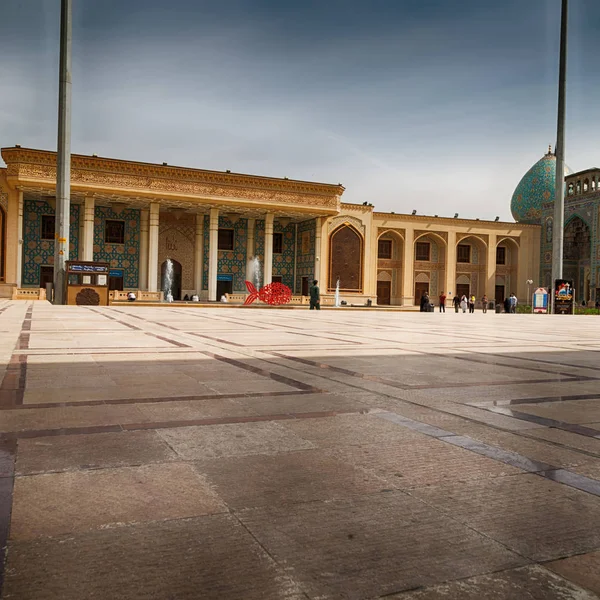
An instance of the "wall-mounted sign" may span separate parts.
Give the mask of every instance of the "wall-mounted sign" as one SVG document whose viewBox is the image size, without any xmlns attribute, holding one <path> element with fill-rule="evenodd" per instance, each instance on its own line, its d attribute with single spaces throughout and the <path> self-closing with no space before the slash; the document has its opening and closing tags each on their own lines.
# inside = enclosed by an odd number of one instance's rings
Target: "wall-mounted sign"
<svg viewBox="0 0 600 600">
<path fill-rule="evenodd" d="M 532 304 L 534 313 L 539 313 L 544 314 L 548 313 L 548 302 L 549 296 L 547 288 L 537 288 L 533 295 L 533 302 Z"/>
<path fill-rule="evenodd" d="M 556 279 L 554 286 L 554 314 L 574 314 L 574 295 L 573 282 L 570 280 Z"/>
<path fill-rule="evenodd" d="M 109 273 L 109 277 L 123 278 L 124 274 L 122 269 L 111 269 Z"/>
<path fill-rule="evenodd" d="M 71 263 L 69 266 L 69 271 L 74 272 L 97 273 L 106 273 L 109 267 L 101 265 L 79 264 L 75 263 L 75 264 Z"/>
<path fill-rule="evenodd" d="M 233 281 L 233 277 L 232 275 L 220 274 L 221 275 L 217 275 L 217 281 Z"/>
</svg>

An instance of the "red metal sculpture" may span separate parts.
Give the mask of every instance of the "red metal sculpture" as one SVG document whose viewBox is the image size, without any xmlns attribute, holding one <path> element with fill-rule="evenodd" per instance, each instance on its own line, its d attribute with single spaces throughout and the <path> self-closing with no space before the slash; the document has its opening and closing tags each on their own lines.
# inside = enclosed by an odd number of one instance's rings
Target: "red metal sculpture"
<svg viewBox="0 0 600 600">
<path fill-rule="evenodd" d="M 244 305 L 250 305 L 257 299 L 270 305 L 281 305 L 289 303 L 292 298 L 292 292 L 290 288 L 278 282 L 271 283 L 264 286 L 258 291 L 251 282 L 245 280 L 245 282 L 249 295 L 245 300 Z"/>
</svg>

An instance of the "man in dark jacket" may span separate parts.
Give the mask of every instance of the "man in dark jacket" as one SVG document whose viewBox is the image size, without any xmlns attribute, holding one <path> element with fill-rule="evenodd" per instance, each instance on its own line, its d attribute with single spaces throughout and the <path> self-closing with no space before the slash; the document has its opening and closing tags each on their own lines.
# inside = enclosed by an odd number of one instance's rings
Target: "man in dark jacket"
<svg viewBox="0 0 600 600">
<path fill-rule="evenodd" d="M 318 281 L 314 279 L 313 284 L 309 289 L 310 299 L 310 310 L 320 310 L 320 291 L 318 285 Z"/>
<path fill-rule="evenodd" d="M 429 296 L 424 292 L 422 295 L 420 302 L 420 312 L 426 312 L 428 311 L 429 301 Z"/>
</svg>

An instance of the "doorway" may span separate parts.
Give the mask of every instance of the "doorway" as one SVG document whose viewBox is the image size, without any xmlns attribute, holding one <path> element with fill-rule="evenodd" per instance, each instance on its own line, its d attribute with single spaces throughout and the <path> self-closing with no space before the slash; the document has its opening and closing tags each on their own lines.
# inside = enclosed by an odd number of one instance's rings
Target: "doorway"
<svg viewBox="0 0 600 600">
<path fill-rule="evenodd" d="M 123 270 L 119 269 L 111 269 L 109 273 L 109 290 L 123 291 Z"/>
<path fill-rule="evenodd" d="M 456 284 L 456 295 L 461 299 L 463 295 L 469 298 L 470 294 L 470 284 Z"/>
<path fill-rule="evenodd" d="M 391 305 L 391 281 L 377 281 L 377 305 Z"/>
<path fill-rule="evenodd" d="M 179 262 L 171 259 L 173 266 L 173 278 L 171 288 L 171 292 L 174 301 L 181 300 L 182 265 Z M 161 275 L 162 289 L 165 290 L 166 286 L 166 271 L 167 261 L 164 261 L 161 266 Z"/>
<path fill-rule="evenodd" d="M 40 288 L 46 289 L 46 284 L 48 283 L 52 284 L 54 275 L 54 268 L 51 266 L 40 266 Z"/>
<path fill-rule="evenodd" d="M 221 297 L 225 294 L 231 294 L 233 291 L 233 283 L 232 279 L 227 280 L 219 279 L 217 281 L 217 296 L 216 300 L 220 301 Z"/>
<path fill-rule="evenodd" d="M 417 282 L 415 285 L 415 305 L 420 305 L 421 299 L 423 293 L 429 294 L 429 283 L 421 282 Z"/>
<path fill-rule="evenodd" d="M 277 276 L 273 275 L 271 280 L 273 284 L 274 283 L 283 283 L 283 277 L 281 276 Z"/>
<path fill-rule="evenodd" d="M 502 305 L 506 296 L 505 295 L 505 286 L 503 285 L 496 285 L 495 288 L 495 300 L 496 304 L 498 304 Z"/>
<path fill-rule="evenodd" d="M 304 296 L 308 296 L 309 294 L 309 279 L 307 276 L 303 276 L 301 280 L 301 295 Z"/>
</svg>

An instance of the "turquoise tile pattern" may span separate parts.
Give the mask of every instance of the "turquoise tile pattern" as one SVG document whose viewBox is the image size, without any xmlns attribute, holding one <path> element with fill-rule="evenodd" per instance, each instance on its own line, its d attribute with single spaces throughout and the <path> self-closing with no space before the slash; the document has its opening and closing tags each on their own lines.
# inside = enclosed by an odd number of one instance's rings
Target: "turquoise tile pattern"
<svg viewBox="0 0 600 600">
<path fill-rule="evenodd" d="M 295 294 L 301 294 L 301 287 L 302 277 L 308 277 L 310 282 L 314 276 L 315 266 L 315 256 L 314 252 L 315 244 L 316 220 L 313 219 L 298 223 L 298 239 L 297 268 L 296 285 Z M 303 235 L 308 237 L 308 252 L 302 252 L 307 249 L 303 247 Z"/>
<path fill-rule="evenodd" d="M 25 199 L 24 204 L 22 282 L 22 287 L 38 287 L 40 283 L 40 266 L 52 266 L 54 262 L 54 240 L 41 240 L 42 215 L 55 215 L 54 209 L 46 202 Z M 71 258 L 77 258 L 79 245 L 79 220 L 80 206 L 76 204 L 71 204 L 70 211 L 70 245 L 69 252 Z"/>
</svg>

